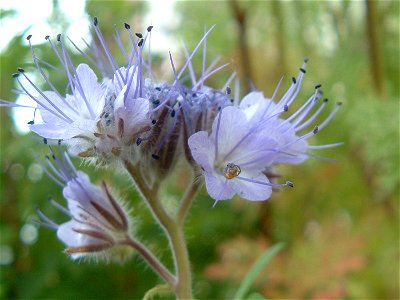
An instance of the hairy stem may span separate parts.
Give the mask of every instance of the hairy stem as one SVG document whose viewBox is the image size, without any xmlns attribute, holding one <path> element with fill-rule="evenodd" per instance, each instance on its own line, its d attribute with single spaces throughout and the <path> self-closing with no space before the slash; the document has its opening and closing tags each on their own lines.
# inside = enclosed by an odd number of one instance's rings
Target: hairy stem
<svg viewBox="0 0 400 300">
<path fill-rule="evenodd" d="M 179 224 L 183 224 L 184 221 L 188 211 L 198 190 L 200 184 L 194 181 L 193 181 L 186 191 L 180 203 L 180 205 L 176 216 L 176 220 Z"/>
<path fill-rule="evenodd" d="M 147 185 L 138 171 L 137 167 L 129 162 L 125 160 L 125 167 L 135 182 L 139 190 L 149 207 L 155 218 L 160 224 L 162 228 L 165 232 L 169 240 L 171 246 L 171 250 L 173 255 L 176 273 L 176 280 L 174 285 L 174 289 L 178 299 L 192 299 L 191 276 L 189 257 L 183 231 L 182 224 L 173 219 L 169 216 L 160 202 L 158 196 L 158 187 L 150 189 Z"/>
<path fill-rule="evenodd" d="M 143 258 L 153 269 L 155 271 L 167 282 L 172 285 L 176 285 L 176 280 L 175 276 L 171 274 L 168 270 L 144 245 L 128 236 L 124 241 L 123 241 L 119 243 L 124 244 L 130 246 L 136 250 Z"/>
</svg>

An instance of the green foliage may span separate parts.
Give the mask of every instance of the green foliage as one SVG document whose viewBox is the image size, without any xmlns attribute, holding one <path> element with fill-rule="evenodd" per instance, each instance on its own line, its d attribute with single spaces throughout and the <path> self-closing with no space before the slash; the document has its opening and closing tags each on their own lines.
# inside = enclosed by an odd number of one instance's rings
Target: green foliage
<svg viewBox="0 0 400 300">
<path fill-rule="evenodd" d="M 337 160 L 333 162 L 311 159 L 301 166 L 280 168 L 281 180 L 289 179 L 295 183 L 295 188 L 281 190 L 267 203 L 251 203 L 238 199 L 222 202 L 212 209 L 212 201 L 204 191 L 200 193 L 189 215 L 186 231 L 193 272 L 195 296 L 199 299 L 226 299 L 235 292 L 255 261 L 270 245 L 281 241 L 287 243 L 286 251 L 271 259 L 267 268 L 251 287 L 258 293 L 249 295 L 246 299 L 281 298 L 399 298 L 398 250 L 399 144 L 399 46 L 399 1 L 377 1 L 380 44 L 378 50 L 382 60 L 384 91 L 380 94 L 374 86 L 368 40 L 366 33 L 365 3 L 360 1 L 316 2 L 240 1 L 238 6 L 246 12 L 247 39 L 252 73 L 251 81 L 269 97 L 281 77 L 285 75 L 282 90 L 288 85 L 290 76 L 295 74 L 305 56 L 311 57 L 300 98 L 308 97 L 316 83 L 323 83 L 325 95 L 333 102 L 343 101 L 341 110 L 332 122 L 315 140 L 315 144 L 344 141 L 344 146 L 325 151 L 322 155 Z M 50 230 L 39 228 L 37 241 L 30 244 L 23 243 L 20 237 L 21 227 L 35 219 L 36 206 L 56 220 L 65 220 L 46 200 L 49 195 L 62 202 L 61 190 L 45 176 L 39 180 L 31 174 L 34 155 L 42 156 L 48 151 L 34 134 L 19 135 L 12 126 L 11 110 L 1 109 L 0 152 L 0 249 L 2 257 L 11 249 L 12 259 L 0 267 L 0 299 L 78 299 L 116 298 L 123 299 L 142 298 L 145 292 L 161 282 L 139 258 L 134 258 L 125 265 L 108 265 L 73 262 L 62 252 L 63 247 Z M 204 33 L 204 26 L 216 25 L 207 43 L 208 63 L 218 54 L 222 54 L 221 63 L 232 62 L 231 71 L 238 68 L 240 77 L 244 80 L 240 52 L 243 37 L 238 34 L 238 24 L 233 17 L 229 1 L 178 1 L 175 12 L 181 23 L 173 36 L 185 40 L 190 51 Z M 166 249 L 167 242 L 153 222 L 151 215 L 136 193 L 130 193 L 131 183 L 125 174 L 116 174 L 110 171 L 95 172 L 75 161 L 77 165 L 92 173 L 94 181 L 104 179 L 126 199 L 139 217 L 138 236 L 171 268 L 170 254 Z M 99 16 L 101 31 L 111 41 L 114 23 L 120 29 L 125 21 L 137 28 L 146 28 L 140 22 L 147 9 L 144 2 L 89 1 L 87 5 L 87 14 Z M 19 65 L 33 71 L 30 53 L 23 35 L 14 38 L 1 54 L 1 99 L 15 99 L 11 91 L 16 86 L 10 75 Z M 165 199 L 175 201 L 185 187 L 186 177 L 183 171 L 171 179 L 171 188 L 165 189 Z M 34 48 L 51 64 L 58 65 L 57 59 L 47 45 L 41 44 Z M 223 86 L 230 72 L 222 73 L 209 79 L 208 84 L 215 87 Z M 53 74 L 54 83 L 61 91 L 65 89 L 63 74 Z M 194 62 L 197 70 L 202 63 L 200 55 Z M 84 58 L 74 55 L 74 63 L 83 62 Z M 63 15 L 60 10 L 52 16 Z M 2 11 L 2 17 L 11 16 Z M 245 298 L 247 290 L 239 296 Z"/>
<path fill-rule="evenodd" d="M 255 263 L 243 279 L 237 291 L 234 296 L 234 299 L 243 299 L 250 289 L 252 284 L 261 271 L 278 252 L 284 247 L 284 243 L 280 243 L 273 246 L 263 253 L 263 254 Z M 253 299 L 249 297 L 245 299 Z"/>
</svg>

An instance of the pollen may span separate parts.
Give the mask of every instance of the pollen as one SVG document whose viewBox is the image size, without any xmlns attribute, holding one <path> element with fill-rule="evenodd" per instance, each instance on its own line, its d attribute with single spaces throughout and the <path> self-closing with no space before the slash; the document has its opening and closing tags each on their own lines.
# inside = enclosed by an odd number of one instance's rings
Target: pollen
<svg viewBox="0 0 400 300">
<path fill-rule="evenodd" d="M 239 166 L 232 163 L 228 163 L 226 167 L 225 168 L 224 174 L 225 178 L 230 179 L 232 179 L 238 176 L 241 172 L 241 170 Z"/>
</svg>

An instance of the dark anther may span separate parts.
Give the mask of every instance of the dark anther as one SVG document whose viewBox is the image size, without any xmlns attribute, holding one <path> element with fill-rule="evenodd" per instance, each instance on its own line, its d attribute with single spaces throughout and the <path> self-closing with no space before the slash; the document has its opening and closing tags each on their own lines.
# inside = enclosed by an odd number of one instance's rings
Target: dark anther
<svg viewBox="0 0 400 300">
<path fill-rule="evenodd" d="M 52 156 L 53 160 L 57 160 L 56 156 L 54 155 L 56 154 L 52 154 Z"/>
<path fill-rule="evenodd" d="M 297 82 L 295 77 L 292 77 L 293 84 L 297 84 L 295 83 Z"/>
<path fill-rule="evenodd" d="M 152 120 L 152 124 L 155 125 L 157 121 L 156 120 Z"/>
<path fill-rule="evenodd" d="M 336 105 L 340 106 L 344 103 L 340 102 L 337 102 L 337 104 Z"/>
<path fill-rule="evenodd" d="M 138 46 L 141 47 L 143 45 L 144 39 L 140 39 L 138 43 Z"/>
<path fill-rule="evenodd" d="M 288 181 L 287 180 L 286 185 L 290 187 L 294 187 L 294 186 L 293 182 Z"/>
<path fill-rule="evenodd" d="M 29 35 L 25 38 L 29 41 L 31 39 L 32 35 Z"/>
<path fill-rule="evenodd" d="M 285 112 L 287 112 L 289 108 L 287 104 L 285 104 L 283 109 L 284 109 Z"/>
<path fill-rule="evenodd" d="M 316 134 L 317 134 L 319 129 L 317 125 L 313 130 L 313 133 Z"/>
<path fill-rule="evenodd" d="M 156 154 L 152 154 L 152 158 L 156 160 L 159 160 L 160 158 L 160 156 Z"/>
<path fill-rule="evenodd" d="M 57 143 L 58 143 L 59 147 L 61 145 L 62 141 L 60 138 Z"/>
<path fill-rule="evenodd" d="M 22 68 L 20 66 L 17 70 L 21 73 L 24 73 L 26 71 Z"/>
<path fill-rule="evenodd" d="M 192 96 L 193 97 L 197 97 L 197 93 L 193 93 Z"/>
<path fill-rule="evenodd" d="M 98 25 L 98 21 L 97 17 L 94 17 L 94 23 L 93 21 L 94 26 L 97 26 Z"/>
<path fill-rule="evenodd" d="M 48 40 L 50 36 L 48 35 L 46 35 L 45 38 L 45 40 Z"/>
<path fill-rule="evenodd" d="M 48 142 L 46 138 L 43 138 L 43 139 L 44 144 L 48 144 L 46 143 Z"/>
<path fill-rule="evenodd" d="M 233 103 L 234 101 L 233 97 L 232 99 L 231 97 L 230 102 Z"/>
<path fill-rule="evenodd" d="M 154 100 L 152 103 L 155 105 L 159 105 L 160 103 L 160 101 L 158 100 Z"/>
<path fill-rule="evenodd" d="M 161 88 L 159 87 L 154 88 L 158 91 L 161 91 Z"/>
<path fill-rule="evenodd" d="M 315 89 L 317 89 L 321 88 L 322 85 L 321 84 L 317 84 L 315 87 Z"/>
<path fill-rule="evenodd" d="M 57 37 L 57 41 L 60 42 L 61 40 L 61 34 L 58 34 Z"/>
<path fill-rule="evenodd" d="M 16 78 L 21 74 L 17 73 L 13 73 L 12 76 L 14 78 Z"/>
<path fill-rule="evenodd" d="M 226 94 L 229 94 L 227 95 L 231 94 L 231 88 L 228 86 L 226 89 Z"/>
<path fill-rule="evenodd" d="M 300 68 L 300 70 L 304 75 L 306 72 L 306 70 L 302 68 Z"/>
<path fill-rule="evenodd" d="M 328 101 L 328 98 L 326 98 L 322 101 L 325 103 L 329 102 Z"/>
<path fill-rule="evenodd" d="M 139 146 L 142 142 L 142 138 L 138 137 L 136 141 L 136 145 Z"/>
<path fill-rule="evenodd" d="M 307 58 L 304 58 L 304 63 L 307 63 L 309 59 L 310 58 L 305 57 Z"/>
<path fill-rule="evenodd" d="M 50 157 L 47 155 L 45 155 L 45 158 L 48 160 L 50 160 Z"/>
<path fill-rule="evenodd" d="M 109 117 L 109 113 L 108 112 L 104 114 L 104 118 L 108 118 Z"/>
<path fill-rule="evenodd" d="M 150 32 L 153 28 L 153 26 L 148 26 L 147 28 L 147 32 Z"/>
<path fill-rule="evenodd" d="M 135 33 L 135 35 L 139 38 L 143 38 L 143 37 L 142 33 Z"/>
<path fill-rule="evenodd" d="M 125 29 L 129 30 L 130 29 L 130 25 L 128 23 L 124 23 L 124 25 Z"/>
<path fill-rule="evenodd" d="M 220 111 L 221 111 L 221 107 L 219 106 L 217 110 Z"/>
<path fill-rule="evenodd" d="M 175 115 L 176 113 L 174 109 L 171 111 L 170 117 L 171 115 L 171 118 L 175 117 Z"/>
<path fill-rule="evenodd" d="M 33 125 L 34 123 L 33 119 L 32 121 L 30 121 L 26 124 L 30 125 Z"/>
</svg>

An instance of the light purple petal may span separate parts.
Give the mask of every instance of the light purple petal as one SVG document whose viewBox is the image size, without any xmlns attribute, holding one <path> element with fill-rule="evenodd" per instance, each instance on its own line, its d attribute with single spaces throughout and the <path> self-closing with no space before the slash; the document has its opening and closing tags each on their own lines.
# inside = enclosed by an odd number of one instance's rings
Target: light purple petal
<svg viewBox="0 0 400 300">
<path fill-rule="evenodd" d="M 114 103 L 114 108 L 116 120 L 120 119 L 119 118 L 124 120 L 125 131 L 132 132 L 136 131 L 142 127 L 151 124 L 151 119 L 149 118 L 150 104 L 148 99 L 140 98 L 127 98 L 124 104 L 124 95 L 127 87 L 125 86 L 119 94 Z"/>
<path fill-rule="evenodd" d="M 206 188 L 208 193 L 213 199 L 218 200 L 225 200 L 230 199 L 234 196 L 235 192 L 229 184 L 228 179 L 227 179 L 222 175 L 217 174 L 214 172 L 205 172 L 204 175 L 205 176 Z"/>
<path fill-rule="evenodd" d="M 125 87 L 130 83 L 129 87 L 129 91 L 128 98 L 134 98 L 134 94 L 136 90 L 138 77 L 137 79 L 137 70 L 138 69 L 133 66 L 131 67 L 130 67 L 128 72 L 128 76 L 126 78 L 127 70 L 124 66 L 119 69 L 126 81 L 125 85 L 124 82 L 121 78 L 119 74 L 119 72 L 115 72 L 113 80 L 113 82 L 116 96 L 117 95 L 119 95 L 124 87 Z M 133 77 L 132 79 L 132 74 L 135 70 L 135 74 L 134 72 Z"/>
<path fill-rule="evenodd" d="M 209 137 L 207 132 L 201 131 L 190 136 L 188 140 L 188 144 L 192 155 L 195 161 L 206 171 L 210 172 L 213 168 L 215 156 L 215 147 Z"/>
<path fill-rule="evenodd" d="M 80 247 L 91 246 L 102 243 L 99 240 L 84 234 L 76 232 L 74 229 L 86 229 L 90 230 L 90 227 L 77 222 L 73 220 L 67 222 L 60 225 L 57 230 L 57 237 L 68 247 Z M 74 253 L 70 255 L 74 260 L 80 257 L 85 256 L 85 253 Z"/>
<path fill-rule="evenodd" d="M 63 196 L 67 199 L 68 205 L 68 209 L 71 213 L 79 219 L 79 217 L 82 213 L 82 207 L 85 212 L 96 218 L 96 220 L 103 220 L 105 224 L 109 222 L 103 218 L 105 217 L 93 206 L 92 202 L 96 203 L 105 209 L 117 219 L 120 219 L 120 217 L 115 210 L 111 205 L 106 194 L 102 189 L 97 186 L 92 184 L 89 178 L 86 174 L 82 172 L 78 172 L 77 177 L 73 180 L 69 181 L 66 186 L 63 190 Z"/>
<path fill-rule="evenodd" d="M 66 123 L 64 118 L 62 116 L 49 102 L 49 101 L 60 110 L 68 117 L 73 120 L 77 117 L 76 113 L 66 104 L 65 99 L 60 98 L 55 92 L 51 91 L 44 91 L 43 93 L 46 97 L 45 99 L 41 94 L 37 97 L 39 101 L 45 105 L 49 109 L 54 112 L 51 112 L 39 105 L 38 106 L 41 115 L 44 123 L 61 124 Z M 56 113 L 57 115 L 53 114 Z"/>
<path fill-rule="evenodd" d="M 217 161 L 223 159 L 231 150 L 235 148 L 238 143 L 248 134 L 249 130 L 248 122 L 244 113 L 240 108 L 229 106 L 224 108 L 221 112 L 220 125 L 218 133 L 218 156 Z M 211 139 L 215 143 L 216 139 L 218 123 L 218 115 L 213 122 Z"/>
<path fill-rule="evenodd" d="M 239 176 L 239 178 L 234 178 L 229 180 L 229 184 L 232 189 L 241 197 L 248 200 L 253 201 L 262 201 L 267 199 L 271 196 L 272 192 L 271 186 L 265 185 L 269 183 L 269 181 L 265 175 L 261 173 L 259 173 L 252 171 L 247 171 L 242 169 L 242 171 Z M 240 178 L 244 178 L 246 179 L 253 180 L 256 182 L 252 182 L 241 179 Z"/>
<path fill-rule="evenodd" d="M 85 64 L 79 64 L 76 70 L 84 95 L 95 115 L 98 116 L 102 111 L 104 106 L 105 96 L 105 89 L 98 82 L 97 76 L 89 66 Z M 76 93 L 76 104 L 78 109 L 82 116 L 88 114 L 89 110 L 83 96 L 77 88 Z"/>
<path fill-rule="evenodd" d="M 252 120 L 259 121 L 263 118 L 268 117 L 268 112 L 273 110 L 276 105 L 274 102 L 267 98 L 265 98 L 262 92 L 251 92 L 244 97 L 239 106 L 245 113 L 248 120 Z"/>
<path fill-rule="evenodd" d="M 66 124 L 34 124 L 29 126 L 30 130 L 34 132 L 42 137 L 50 139 L 65 139 L 68 135 L 66 132 L 68 123 L 64 123 Z"/>
</svg>

